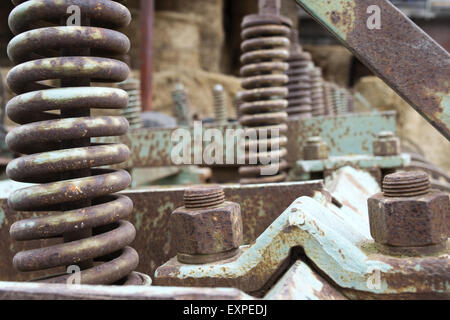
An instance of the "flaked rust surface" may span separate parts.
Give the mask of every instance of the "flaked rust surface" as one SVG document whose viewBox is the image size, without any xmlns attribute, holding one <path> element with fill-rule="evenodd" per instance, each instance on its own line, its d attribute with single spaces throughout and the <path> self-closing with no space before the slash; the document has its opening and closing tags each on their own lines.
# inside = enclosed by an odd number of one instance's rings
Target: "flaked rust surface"
<svg viewBox="0 0 450 320">
<path fill-rule="evenodd" d="M 449 140 L 450 137 L 450 54 L 444 49 L 387 0 L 375 0 L 368 2 L 364 0 L 295 0 L 341 41 L 365 64 L 413 107 L 418 112 Z M 378 6 L 381 20 L 380 29 L 368 28 L 368 21 L 373 13 L 367 13 L 368 6 Z"/>
<path fill-rule="evenodd" d="M 173 210 L 183 205 L 183 199 L 184 189 L 178 187 L 172 188 L 150 188 L 149 189 L 123 192 L 134 202 L 134 209 L 130 220 L 137 228 L 136 239 L 132 245 L 138 253 L 140 262 L 137 270 L 146 274 L 153 275 L 157 267 L 176 255 L 175 242 L 170 232 L 170 215 Z M 227 200 L 240 204 L 243 219 L 244 243 L 252 243 L 278 216 L 287 207 L 297 198 L 303 195 L 312 196 L 315 191 L 321 191 L 323 187 L 322 182 L 313 181 L 305 183 L 289 183 L 248 186 L 240 186 L 236 185 L 224 186 L 225 193 Z M 21 242 L 13 241 L 10 236 L 9 230 L 13 222 L 44 214 L 35 212 L 13 212 L 8 208 L 6 199 L 0 199 L 0 217 L 4 217 L 0 222 L 0 270 L 0 280 L 11 281 L 19 281 L 39 278 L 49 274 L 64 273 L 65 269 L 61 269 L 27 273 L 20 273 L 13 268 L 12 262 L 14 254 L 25 249 L 44 247 L 61 242 L 57 239 Z"/>
</svg>

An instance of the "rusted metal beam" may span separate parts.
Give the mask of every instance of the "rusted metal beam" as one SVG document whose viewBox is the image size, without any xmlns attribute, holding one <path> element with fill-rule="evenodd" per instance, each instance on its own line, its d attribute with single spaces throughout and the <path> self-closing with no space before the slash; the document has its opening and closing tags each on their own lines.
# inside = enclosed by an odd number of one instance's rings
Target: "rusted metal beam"
<svg viewBox="0 0 450 320">
<path fill-rule="evenodd" d="M 148 111 L 152 110 L 152 74 L 153 69 L 152 65 L 153 59 L 153 32 L 154 10 L 154 0 L 141 0 L 140 10 L 141 14 L 140 18 L 141 20 L 141 69 L 141 95 L 142 111 Z"/>
<path fill-rule="evenodd" d="M 299 4 L 348 48 L 369 68 L 382 79 L 441 133 L 450 141 L 450 54 L 387 0 L 373 0 L 369 2 L 365 0 L 295 0 Z"/>
</svg>

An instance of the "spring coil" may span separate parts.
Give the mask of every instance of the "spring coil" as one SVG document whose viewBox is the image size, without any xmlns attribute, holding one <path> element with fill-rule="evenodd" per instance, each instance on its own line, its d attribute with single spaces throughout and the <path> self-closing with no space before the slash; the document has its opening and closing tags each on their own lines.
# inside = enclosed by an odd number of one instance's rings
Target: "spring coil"
<svg viewBox="0 0 450 320">
<path fill-rule="evenodd" d="M 124 189 L 130 184 L 131 177 L 125 170 L 109 170 L 96 167 L 121 163 L 129 157 L 129 149 L 123 144 L 90 144 L 91 137 L 124 135 L 129 127 L 125 118 L 112 116 L 90 117 L 91 108 L 108 109 L 124 109 L 129 99 L 125 91 L 116 88 L 90 87 L 91 80 L 97 82 L 122 82 L 128 77 L 129 67 L 123 62 L 99 55 L 121 56 L 129 50 L 130 44 L 127 37 L 111 29 L 127 26 L 131 19 L 128 9 L 115 1 L 103 0 L 90 1 L 72 0 L 41 0 L 17 1 L 9 17 L 9 25 L 15 36 L 8 45 L 8 56 L 17 65 L 7 75 L 7 84 L 17 95 L 7 105 L 7 115 L 20 126 L 11 131 L 6 138 L 8 146 L 13 150 L 25 155 L 9 163 L 6 174 L 13 180 L 37 184 L 16 191 L 8 199 L 9 206 L 14 210 L 52 212 L 56 213 L 18 221 L 11 226 L 10 233 L 15 240 L 22 241 L 51 238 L 62 238 L 65 242 L 47 247 L 18 252 L 12 262 L 19 271 L 32 271 L 45 270 L 61 266 L 77 265 L 81 268 L 80 279 L 82 284 L 139 284 L 139 275 L 132 271 L 137 267 L 139 258 L 135 250 L 128 246 L 134 240 L 136 231 L 132 224 L 124 220 L 130 216 L 133 208 L 132 202 L 127 196 L 112 194 Z M 67 9 L 73 5 L 79 6 L 82 17 L 82 26 L 67 26 L 61 17 L 68 18 Z M 65 283 L 70 275 L 51 275 L 38 281 Z M 47 80 L 60 80 L 60 87 L 51 86 Z M 55 25 L 54 21 L 60 21 L 64 26 Z M 40 27 L 42 21 L 46 27 Z"/>
<path fill-rule="evenodd" d="M 256 137 L 250 138 L 246 143 L 246 164 L 249 164 L 249 159 L 256 159 L 258 163 L 239 167 L 240 183 L 245 184 L 275 182 L 283 181 L 287 178 L 284 171 L 287 167 L 287 162 L 283 159 L 287 153 L 286 147 L 287 139 L 285 135 L 287 128 L 286 122 L 287 118 L 286 108 L 288 103 L 286 99 L 288 92 L 286 85 L 288 81 L 287 71 L 289 66 L 285 61 L 289 56 L 289 50 L 290 42 L 289 38 L 291 23 L 289 19 L 278 15 L 250 15 L 245 17 L 242 26 L 243 30 L 241 35 L 243 40 L 241 47 L 242 51 L 241 62 L 243 66 L 240 71 L 243 78 L 241 85 L 244 90 L 241 95 L 240 116 L 239 122 L 245 127 L 255 129 Z M 262 169 L 277 172 L 272 175 L 264 175 Z"/>
<path fill-rule="evenodd" d="M 134 78 L 130 78 L 118 84 L 118 88 L 119 88 L 127 92 L 129 99 L 126 109 L 121 110 L 121 115 L 126 118 L 129 124 L 129 129 L 137 129 L 143 127 L 143 122 L 141 114 L 142 113 L 141 104 L 141 100 L 140 81 Z"/>
<path fill-rule="evenodd" d="M 213 87 L 213 101 L 215 118 L 215 122 L 220 125 L 226 124 L 227 122 L 226 98 L 223 86 L 219 84 L 218 84 Z"/>
<path fill-rule="evenodd" d="M 316 67 L 311 70 L 311 81 L 312 91 L 311 95 L 312 99 L 312 113 L 313 117 L 322 116 L 325 112 L 325 105 L 323 89 L 323 83 L 322 72 L 319 67 Z"/>
<path fill-rule="evenodd" d="M 298 116 L 298 118 L 310 118 L 312 114 L 311 85 L 310 67 L 312 61 L 311 56 L 309 53 L 302 51 L 301 47 L 298 43 L 291 46 L 290 55 L 288 59 L 289 69 L 287 73 L 289 77 L 289 81 L 287 85 L 289 93 L 287 97 L 288 103 L 287 114 L 294 116 Z"/>
</svg>

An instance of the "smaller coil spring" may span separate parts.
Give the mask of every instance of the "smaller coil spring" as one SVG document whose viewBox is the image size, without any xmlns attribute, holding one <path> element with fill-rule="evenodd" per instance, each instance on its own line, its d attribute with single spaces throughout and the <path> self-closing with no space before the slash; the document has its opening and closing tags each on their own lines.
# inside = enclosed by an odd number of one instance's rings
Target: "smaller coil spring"
<svg viewBox="0 0 450 320">
<path fill-rule="evenodd" d="M 311 84 L 312 112 L 313 117 L 322 116 L 325 112 L 325 105 L 323 87 L 323 83 L 322 72 L 319 67 L 316 67 L 311 70 Z"/>
<path fill-rule="evenodd" d="M 220 125 L 226 124 L 227 122 L 226 98 L 223 86 L 219 84 L 218 84 L 214 86 L 213 91 L 213 101 L 215 117 L 215 122 Z"/>
<path fill-rule="evenodd" d="M 182 83 L 176 83 L 172 91 L 172 96 L 174 111 L 175 118 L 177 119 L 177 124 L 180 126 L 189 126 L 191 121 L 190 120 L 189 109 L 190 105 L 188 92 L 187 91 Z"/>
<path fill-rule="evenodd" d="M 310 70 L 312 61 L 311 56 L 309 53 L 302 51 L 300 46 L 298 44 L 291 49 L 289 59 L 287 60 L 289 64 L 289 70 L 287 73 L 289 77 L 288 87 L 289 93 L 287 97 L 288 103 L 287 114 L 297 116 L 300 118 L 310 118 L 312 115 L 312 91 Z"/>
<path fill-rule="evenodd" d="M 141 114 L 142 113 L 141 104 L 141 100 L 140 81 L 137 79 L 131 77 L 126 80 L 118 84 L 118 87 L 128 93 L 129 99 L 127 107 L 121 110 L 121 115 L 126 118 L 129 124 L 129 129 L 137 129 L 143 127 L 143 122 Z"/>
<path fill-rule="evenodd" d="M 284 181 L 287 177 L 284 171 L 287 167 L 287 162 L 283 159 L 287 153 L 286 147 L 287 139 L 284 135 L 287 129 L 286 121 L 287 117 L 286 108 L 288 91 L 286 87 L 288 80 L 286 73 L 289 67 L 285 61 L 289 56 L 290 36 L 290 28 L 292 24 L 289 19 L 276 15 L 249 15 L 244 18 L 242 35 L 243 41 L 241 47 L 242 51 L 241 62 L 243 66 L 241 70 L 243 92 L 241 97 L 242 101 L 240 108 L 240 123 L 245 127 L 253 128 L 256 135 L 246 141 L 246 164 L 251 159 L 256 159 L 258 163 L 240 167 L 239 172 L 241 177 L 240 182 L 246 184 Z M 277 172 L 271 175 L 263 173 L 265 168 L 269 172 Z"/>
</svg>

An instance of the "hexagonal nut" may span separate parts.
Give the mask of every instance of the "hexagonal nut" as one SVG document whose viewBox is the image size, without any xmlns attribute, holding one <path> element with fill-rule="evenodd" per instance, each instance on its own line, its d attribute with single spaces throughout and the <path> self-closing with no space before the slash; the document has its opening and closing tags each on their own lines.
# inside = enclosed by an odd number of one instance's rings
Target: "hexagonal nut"
<svg viewBox="0 0 450 320">
<path fill-rule="evenodd" d="M 222 253 L 234 249 L 239 248 L 243 241 L 243 228 L 240 207 L 237 203 L 227 201 L 219 205 L 211 208 L 197 209 L 188 209 L 184 207 L 178 208 L 171 214 L 172 232 L 176 239 L 177 252 L 192 255 Z"/>
<path fill-rule="evenodd" d="M 305 145 L 303 150 L 304 154 L 304 159 L 307 160 L 317 160 L 328 159 L 329 154 L 329 150 L 328 146 L 325 142 L 321 141 L 321 142 L 310 144 L 309 143 Z"/>
<path fill-rule="evenodd" d="M 382 192 L 375 195 L 368 199 L 369 217 L 371 234 L 376 242 L 384 245 L 402 247 L 418 247 L 443 243 L 448 236 L 449 212 L 450 208 L 448 195 L 438 190 L 431 190 L 426 194 L 421 196 L 400 198 L 402 197 L 385 197 Z"/>
<path fill-rule="evenodd" d="M 373 144 L 373 154 L 376 156 L 392 156 L 399 155 L 401 151 L 400 148 L 400 139 L 397 137 L 393 136 L 391 137 L 379 138 L 374 141 Z"/>
</svg>

